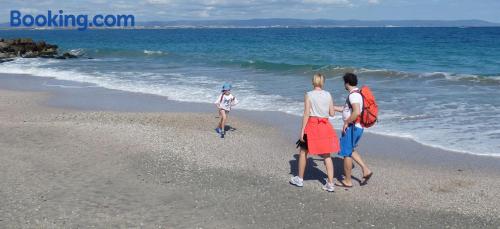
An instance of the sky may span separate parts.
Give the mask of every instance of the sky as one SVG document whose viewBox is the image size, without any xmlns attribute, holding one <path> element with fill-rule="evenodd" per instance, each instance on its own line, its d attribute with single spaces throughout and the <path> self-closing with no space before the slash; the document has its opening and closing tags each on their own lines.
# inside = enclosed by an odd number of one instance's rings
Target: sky
<svg viewBox="0 0 500 229">
<path fill-rule="evenodd" d="M 0 22 L 9 22 L 10 10 L 19 10 L 23 14 L 47 14 L 47 10 L 57 11 L 63 9 L 65 14 L 87 14 L 91 15 L 100 14 L 133 14 L 137 21 L 200 20 L 270 18 L 333 19 L 344 20 L 348 19 L 371 20 L 407 20 L 421 19 L 444 20 L 479 19 L 494 22 L 500 22 L 500 0 L 244 0 L 118 0 L 114 1 L 102 0 L 26 0 L 20 1 L 0 0 Z"/>
</svg>

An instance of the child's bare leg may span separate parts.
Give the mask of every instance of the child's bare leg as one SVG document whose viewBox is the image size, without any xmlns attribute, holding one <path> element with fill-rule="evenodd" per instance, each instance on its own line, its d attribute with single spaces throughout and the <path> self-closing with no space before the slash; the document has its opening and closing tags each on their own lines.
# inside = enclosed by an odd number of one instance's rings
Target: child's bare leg
<svg viewBox="0 0 500 229">
<path fill-rule="evenodd" d="M 220 127 L 223 132 L 225 130 L 225 126 L 226 118 L 227 118 L 225 110 L 221 109 L 219 111 L 220 116 L 221 120 L 220 118 L 219 129 Z"/>
<path fill-rule="evenodd" d="M 217 128 L 223 129 L 221 128 L 223 119 L 221 115 L 219 113 L 220 118 Z"/>
</svg>

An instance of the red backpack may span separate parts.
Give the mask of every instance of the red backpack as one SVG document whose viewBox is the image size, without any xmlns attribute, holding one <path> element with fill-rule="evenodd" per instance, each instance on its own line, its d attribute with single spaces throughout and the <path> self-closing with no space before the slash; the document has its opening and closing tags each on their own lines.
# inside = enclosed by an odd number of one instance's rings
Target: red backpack
<svg viewBox="0 0 500 229">
<path fill-rule="evenodd" d="M 361 113 L 356 120 L 356 123 L 360 123 L 362 127 L 367 128 L 372 127 L 378 120 L 378 106 L 376 102 L 375 98 L 371 90 L 368 86 L 363 86 L 359 91 L 363 99 L 363 108 Z M 348 104 L 352 109 L 352 107 L 348 97 Z"/>
</svg>

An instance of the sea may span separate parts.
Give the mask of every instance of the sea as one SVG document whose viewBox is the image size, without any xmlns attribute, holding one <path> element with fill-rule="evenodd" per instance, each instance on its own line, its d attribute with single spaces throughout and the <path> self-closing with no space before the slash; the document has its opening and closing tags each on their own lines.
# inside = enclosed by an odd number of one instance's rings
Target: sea
<svg viewBox="0 0 500 229">
<path fill-rule="evenodd" d="M 395 28 L 190 28 L 145 30 L 89 30 L 85 31 L 65 30 L 0 30 L 0 38 L 28 37 L 59 45 L 60 51 L 80 55 L 77 59 L 60 60 L 52 59 L 20 59 L 0 64 L 0 73 L 16 73 L 89 83 L 102 87 L 164 96 L 170 100 L 194 102 L 211 103 L 216 99 L 224 82 L 233 84 L 233 93 L 241 103 L 235 108 L 243 110 L 276 111 L 299 116 L 303 113 L 303 97 L 305 92 L 311 89 L 311 76 L 319 71 L 327 76 L 325 88 L 333 95 L 336 104 L 344 104 L 347 93 L 343 86 L 342 75 L 346 72 L 353 72 L 359 76 L 360 84 L 370 86 L 376 97 L 380 109 L 379 123 L 365 131 L 374 133 L 412 139 L 423 144 L 463 153 L 500 157 L 500 28 Z M 338 129 L 342 123 L 338 114 L 332 121 Z"/>
</svg>

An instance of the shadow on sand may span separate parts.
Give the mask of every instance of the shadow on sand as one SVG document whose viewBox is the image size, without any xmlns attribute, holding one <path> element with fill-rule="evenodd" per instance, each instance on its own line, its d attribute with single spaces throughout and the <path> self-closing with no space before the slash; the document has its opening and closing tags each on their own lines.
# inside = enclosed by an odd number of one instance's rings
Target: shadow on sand
<svg viewBox="0 0 500 229">
<path fill-rule="evenodd" d="M 238 129 L 231 127 L 233 126 L 227 125 L 226 125 L 225 124 L 224 131 L 228 132 L 226 131 L 235 131 Z"/>
<path fill-rule="evenodd" d="M 322 159 L 318 157 L 313 157 L 308 155 L 305 173 L 304 176 L 304 180 L 318 180 L 320 183 L 325 184 L 325 180 L 327 179 L 327 175 L 324 171 L 325 167 Z M 334 178 L 340 180 L 344 180 L 344 166 L 343 162 L 344 162 L 343 158 L 337 157 L 331 157 L 334 165 Z M 295 154 L 294 159 L 289 161 L 290 167 L 290 175 L 294 176 L 298 175 L 298 162 L 299 154 Z M 354 176 L 351 176 L 353 180 L 358 181 L 356 182 L 361 182 L 361 180 Z M 355 167 L 353 163 L 353 170 Z"/>
<path fill-rule="evenodd" d="M 230 131 L 236 131 L 237 129 L 229 125 L 225 125 L 224 128 L 224 130 L 225 132 Z M 220 119 L 220 118 L 219 116 L 215 116 L 216 119 Z"/>
</svg>

